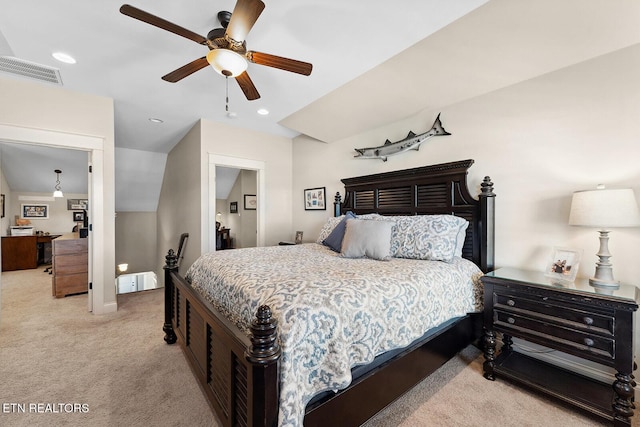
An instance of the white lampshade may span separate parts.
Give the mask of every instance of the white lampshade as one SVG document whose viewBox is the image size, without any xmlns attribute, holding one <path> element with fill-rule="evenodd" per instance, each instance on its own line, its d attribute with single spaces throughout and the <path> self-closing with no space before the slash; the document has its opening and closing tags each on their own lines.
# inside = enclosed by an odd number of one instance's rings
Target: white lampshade
<svg viewBox="0 0 640 427">
<path fill-rule="evenodd" d="M 247 60 L 239 54 L 231 50 L 218 48 L 220 49 L 214 49 L 209 51 L 206 57 L 209 64 L 220 74 L 229 77 L 235 77 L 240 75 L 247 69 L 248 65 Z"/>
<path fill-rule="evenodd" d="M 64 197 L 63 192 L 60 190 L 55 190 L 53 193 L 53 197 L 56 198 L 60 198 Z"/>
<path fill-rule="evenodd" d="M 608 189 L 601 188 L 594 190 L 578 191 L 573 194 L 569 222 L 570 225 L 585 226 L 604 229 L 616 227 L 631 227 L 640 225 L 640 211 L 634 193 L 632 189 Z"/>
</svg>

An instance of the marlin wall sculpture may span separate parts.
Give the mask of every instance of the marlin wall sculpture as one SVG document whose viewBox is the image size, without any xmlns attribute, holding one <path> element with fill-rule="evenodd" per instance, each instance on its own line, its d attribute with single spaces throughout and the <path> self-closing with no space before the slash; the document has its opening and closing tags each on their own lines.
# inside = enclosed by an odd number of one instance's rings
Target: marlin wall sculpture
<svg viewBox="0 0 640 427">
<path fill-rule="evenodd" d="M 443 127 L 440 120 L 440 114 L 439 113 L 431 129 L 424 133 L 416 135 L 411 130 L 405 139 L 396 142 L 392 142 L 387 139 L 385 144 L 377 147 L 363 148 L 354 148 L 357 153 L 354 158 L 371 159 L 379 158 L 386 162 L 388 157 L 409 150 L 419 150 L 421 144 L 427 139 L 435 136 L 450 135 Z"/>
</svg>

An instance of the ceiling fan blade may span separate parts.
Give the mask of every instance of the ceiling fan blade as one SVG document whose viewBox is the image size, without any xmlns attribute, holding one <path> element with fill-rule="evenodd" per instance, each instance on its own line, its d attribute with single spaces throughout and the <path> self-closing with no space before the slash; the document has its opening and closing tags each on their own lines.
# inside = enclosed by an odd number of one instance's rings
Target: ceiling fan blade
<svg viewBox="0 0 640 427">
<path fill-rule="evenodd" d="M 264 53 L 252 51 L 248 51 L 246 54 L 247 59 L 251 62 L 261 65 L 277 68 L 287 71 L 304 75 L 310 75 L 312 71 L 312 64 L 304 62 L 286 58 Z"/>
<path fill-rule="evenodd" d="M 125 4 L 121 6 L 120 11 L 123 14 L 160 28 L 191 40 L 201 44 L 207 44 L 207 39 L 202 36 L 182 27 L 130 5 Z"/>
<path fill-rule="evenodd" d="M 174 83 L 204 68 L 209 65 L 206 57 L 202 57 L 191 62 L 169 73 L 162 77 L 162 79 L 168 82 Z"/>
<path fill-rule="evenodd" d="M 259 99 L 260 95 L 257 90 L 249 76 L 246 71 L 241 74 L 235 78 L 246 97 L 248 101 Z"/>
<path fill-rule="evenodd" d="M 260 0 L 238 0 L 232 13 L 230 21 L 226 29 L 226 36 L 236 42 L 240 44 L 244 41 L 266 5 Z"/>
</svg>

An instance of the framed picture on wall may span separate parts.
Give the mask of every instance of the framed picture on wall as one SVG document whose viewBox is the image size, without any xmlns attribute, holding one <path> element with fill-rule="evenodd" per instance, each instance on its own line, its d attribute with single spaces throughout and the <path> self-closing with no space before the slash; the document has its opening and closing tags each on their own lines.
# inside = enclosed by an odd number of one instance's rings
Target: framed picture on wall
<svg viewBox="0 0 640 427">
<path fill-rule="evenodd" d="M 26 219 L 49 219 L 49 208 L 48 204 L 21 204 L 21 218 Z"/>
<path fill-rule="evenodd" d="M 236 201 L 234 202 L 230 202 L 230 213 L 234 214 L 238 213 L 238 202 Z"/>
<path fill-rule="evenodd" d="M 244 209 L 247 210 L 256 210 L 257 208 L 257 196 L 255 195 L 245 194 L 244 197 Z"/>
<path fill-rule="evenodd" d="M 67 199 L 67 210 L 87 210 L 88 208 L 88 200 L 86 199 Z"/>
<path fill-rule="evenodd" d="M 85 218 L 84 210 L 79 212 L 73 212 L 73 221 L 76 222 L 83 222 Z"/>
<path fill-rule="evenodd" d="M 1 214 L 0 218 L 4 218 L 5 216 L 5 194 L 0 194 L 0 214 Z"/>
<path fill-rule="evenodd" d="M 304 189 L 304 198 L 305 210 L 326 210 L 326 206 L 325 187 L 320 187 L 318 188 Z"/>
</svg>

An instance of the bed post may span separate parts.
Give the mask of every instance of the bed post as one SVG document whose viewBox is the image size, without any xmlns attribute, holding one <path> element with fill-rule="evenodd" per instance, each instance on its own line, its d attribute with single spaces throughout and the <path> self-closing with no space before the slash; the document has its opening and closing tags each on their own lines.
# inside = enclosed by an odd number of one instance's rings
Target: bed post
<svg viewBox="0 0 640 427">
<path fill-rule="evenodd" d="M 493 193 L 493 184 L 489 176 L 486 176 L 481 184 L 481 193 L 479 197 L 481 212 L 480 218 L 481 224 L 481 241 L 485 244 L 481 249 L 480 267 L 484 273 L 494 270 L 495 244 L 495 193 Z"/>
<path fill-rule="evenodd" d="M 173 249 L 169 249 L 168 253 L 165 258 L 165 266 L 163 267 L 165 271 L 165 315 L 163 329 L 165 333 L 164 339 L 167 344 L 173 344 L 176 342 L 177 338 L 172 326 L 173 312 L 173 292 L 174 286 L 171 277 L 171 273 L 177 273 L 178 269 L 178 259 Z"/>
<path fill-rule="evenodd" d="M 279 381 L 280 377 L 279 362 L 281 351 L 277 341 L 277 320 L 273 318 L 269 305 L 263 305 L 258 308 L 256 316 L 250 327 L 251 333 L 250 337 L 251 345 L 245 355 L 250 364 L 251 373 L 248 387 L 253 391 L 249 394 L 254 402 L 249 402 L 248 410 L 253 420 L 249 425 L 271 427 L 277 425 L 279 401 Z"/>
</svg>

